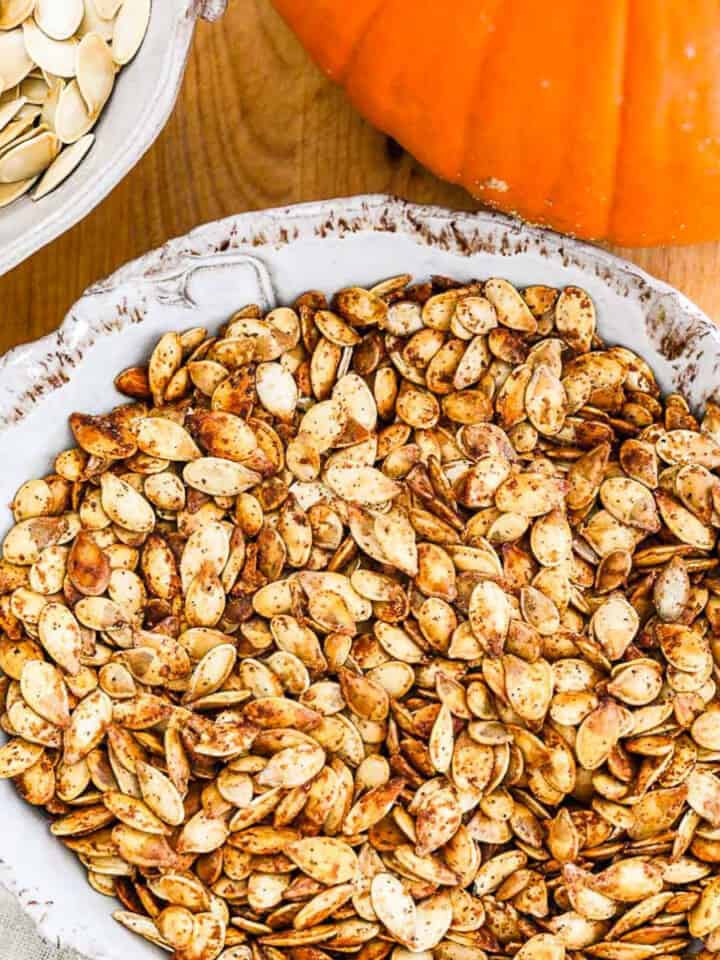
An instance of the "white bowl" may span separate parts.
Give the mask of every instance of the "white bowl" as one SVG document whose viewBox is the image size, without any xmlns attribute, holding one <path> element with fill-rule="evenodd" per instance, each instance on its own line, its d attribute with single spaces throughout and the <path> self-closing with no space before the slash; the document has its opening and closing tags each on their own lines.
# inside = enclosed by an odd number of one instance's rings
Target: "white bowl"
<svg viewBox="0 0 720 960">
<path fill-rule="evenodd" d="M 146 38 L 136 57 L 120 74 L 111 100 L 95 128 L 96 140 L 90 152 L 73 174 L 51 194 L 35 203 L 28 195 L 0 210 L 0 276 L 68 229 L 89 213 L 135 165 L 156 139 L 167 122 L 178 94 L 197 18 L 216 19 L 225 10 L 227 0 L 154 0 Z"/>
<path fill-rule="evenodd" d="M 3 452 L 0 503 L 8 504 L 20 482 L 50 471 L 54 454 L 72 442 L 65 421 L 71 411 L 102 412 L 121 400 L 112 387 L 113 375 L 125 366 L 144 362 L 158 336 L 168 330 L 204 325 L 212 330 L 244 303 L 282 304 L 313 287 L 329 292 L 348 284 L 367 284 L 405 271 L 420 279 L 436 273 L 464 279 L 501 275 L 519 284 L 582 285 L 597 305 L 600 334 L 608 341 L 633 348 L 651 364 L 664 390 L 681 390 L 696 407 L 713 394 L 720 362 L 720 333 L 713 323 L 678 292 L 604 251 L 488 213 L 474 215 L 408 205 L 386 197 L 363 197 L 241 215 L 204 226 L 132 263 L 84 294 L 55 334 L 10 352 L 0 362 L 0 442 Z M 19 799 L 11 783 L 1 781 L 0 880 L 13 891 L 45 936 L 100 960 L 159 955 L 157 950 L 117 925 L 110 915 L 114 903 L 92 891 L 74 857 L 49 835 L 46 819 Z M 12 522 L 5 506 L 0 515 L 0 537 Z"/>
</svg>

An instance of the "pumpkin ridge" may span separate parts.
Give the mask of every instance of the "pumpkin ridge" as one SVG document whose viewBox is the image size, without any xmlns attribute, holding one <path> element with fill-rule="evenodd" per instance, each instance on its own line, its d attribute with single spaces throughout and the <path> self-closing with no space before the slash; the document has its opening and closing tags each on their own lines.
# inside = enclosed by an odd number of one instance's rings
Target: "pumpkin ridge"
<svg viewBox="0 0 720 960">
<path fill-rule="evenodd" d="M 625 25 L 623 43 L 624 50 L 622 60 L 622 78 L 620 87 L 621 95 L 620 105 L 618 111 L 618 124 L 616 140 L 614 172 L 612 180 L 612 193 L 607 206 L 607 215 L 602 236 L 606 236 L 612 229 L 615 217 L 616 206 L 618 199 L 621 166 L 623 150 L 625 125 L 627 117 L 627 96 L 629 84 L 629 70 L 630 66 L 628 48 L 628 38 L 630 34 L 633 11 L 631 7 L 632 0 L 626 0 L 624 21 Z"/>
<path fill-rule="evenodd" d="M 295 0 L 273 0 L 273 4 L 288 25 L 296 34 L 315 63 L 332 81 L 342 85 L 346 75 L 348 61 L 357 44 L 357 33 L 364 33 L 384 0 L 352 0 L 349 11 L 343 7 L 341 22 L 337 10 L 339 4 L 333 0 L 303 0 L 300 4 Z"/>
<path fill-rule="evenodd" d="M 474 119 L 468 111 L 464 119 L 463 145 L 462 150 L 462 167 L 455 181 L 461 183 L 468 177 L 469 147 L 470 129 Z M 470 101 L 474 100 L 477 92 L 481 87 L 483 80 L 482 72 L 486 62 L 490 47 L 491 34 L 487 32 L 484 46 L 482 59 L 478 64 L 478 70 Z M 502 0 L 496 0 L 494 14 L 496 15 L 502 12 L 503 6 Z M 496 205 L 491 201 L 484 201 L 490 208 Z M 504 9 L 508 10 L 510 5 L 506 4 Z M 495 23 L 496 32 L 499 24 Z"/>
<path fill-rule="evenodd" d="M 553 223 L 569 233 L 599 236 L 607 217 L 610 179 L 614 171 L 619 71 L 622 65 L 620 40 L 624 32 L 624 0 L 585 7 L 568 0 L 549 7 L 543 0 L 522 0 L 522 15 L 517 17 L 517 7 L 498 19 L 495 31 L 497 41 L 492 44 L 479 93 L 470 107 L 471 132 L 463 182 L 475 195 L 501 209 L 516 211 L 532 222 Z M 606 38 L 592 61 L 597 30 Z M 601 208 L 596 198 L 605 198 Z"/>
<path fill-rule="evenodd" d="M 692 16 L 686 9 L 654 0 L 634 0 L 631 27 L 634 43 L 643 49 L 643 60 L 630 60 L 631 82 L 618 185 L 618 200 L 611 231 L 621 243 L 698 242 L 718 238 L 718 211 L 720 207 L 720 184 L 717 172 L 720 167 L 720 97 L 717 50 L 720 45 L 720 20 L 717 3 L 699 0 L 692 5 Z M 652 17 L 652 30 L 645 20 Z"/>
<path fill-rule="evenodd" d="M 376 0 L 375 4 L 372 9 L 368 8 L 368 14 L 351 47 L 343 69 L 340 76 L 342 80 L 348 78 L 352 72 L 358 53 L 367 37 L 369 33 L 374 19 L 382 8 L 387 8 L 392 2 L 392 0 Z"/>
<path fill-rule="evenodd" d="M 392 136 L 402 129 L 399 141 L 412 157 L 449 180 L 461 182 L 465 157 L 464 141 L 468 138 L 463 121 L 470 108 L 484 59 L 479 52 L 487 51 L 497 35 L 493 14 L 501 0 L 483 0 L 481 9 L 493 11 L 483 16 L 483 30 L 476 29 L 468 35 L 467 25 L 477 13 L 478 0 L 455 0 L 453 16 L 449 18 L 447 9 L 433 0 L 417 0 L 415 7 L 415 30 L 407 27 L 406 0 L 399 0 L 385 7 L 370 26 L 370 34 L 355 52 L 352 69 L 345 84 L 350 99 L 373 124 Z M 464 43 L 463 56 L 452 56 Z M 381 70 L 375 65 L 387 59 L 387 66 Z M 434 101 L 442 103 L 442 109 L 433 111 Z"/>
</svg>

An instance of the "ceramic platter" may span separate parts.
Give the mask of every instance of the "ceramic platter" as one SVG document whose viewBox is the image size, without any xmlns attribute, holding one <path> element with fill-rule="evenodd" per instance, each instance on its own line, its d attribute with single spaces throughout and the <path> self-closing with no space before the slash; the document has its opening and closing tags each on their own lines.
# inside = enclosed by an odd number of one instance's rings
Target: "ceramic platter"
<svg viewBox="0 0 720 960">
<path fill-rule="evenodd" d="M 12 523 L 7 505 L 21 481 L 50 471 L 55 453 L 72 443 L 66 422 L 71 411 L 103 412 L 122 400 L 111 385 L 114 375 L 126 366 L 144 362 L 158 337 L 166 331 L 204 325 L 212 332 L 235 310 L 251 301 L 266 307 L 287 303 L 311 287 L 330 293 L 348 284 L 368 285 L 402 272 L 419 279 L 438 273 L 463 280 L 501 275 L 516 284 L 581 285 L 591 294 L 597 307 L 599 332 L 605 341 L 631 347 L 650 363 L 664 391 L 680 390 L 696 408 L 715 393 L 720 362 L 720 330 L 681 294 L 604 251 L 494 215 L 455 213 L 435 208 L 411 206 L 384 196 L 369 196 L 241 215 L 206 225 L 128 265 L 89 290 L 73 307 L 57 333 L 12 351 L 0 361 L 0 441 L 4 463 L 0 476 L 0 536 Z M 3 824 L 0 834 L 0 880 L 15 893 L 44 936 L 99 960 L 162 956 L 156 948 L 130 934 L 111 919 L 114 903 L 92 891 L 76 858 L 50 836 L 46 819 L 19 799 L 11 783 L 0 781 Z M 27 255 L 28 243 L 10 258 Z M 0 249 L 7 255 L 0 221 Z"/>
</svg>

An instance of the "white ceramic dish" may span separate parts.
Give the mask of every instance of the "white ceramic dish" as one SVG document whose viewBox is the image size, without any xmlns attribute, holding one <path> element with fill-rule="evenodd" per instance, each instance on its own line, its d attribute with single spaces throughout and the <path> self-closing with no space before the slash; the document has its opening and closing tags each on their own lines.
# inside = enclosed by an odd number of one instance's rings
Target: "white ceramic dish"
<svg viewBox="0 0 720 960">
<path fill-rule="evenodd" d="M 90 152 L 75 172 L 54 192 L 36 203 L 27 196 L 0 210 L 0 276 L 71 227 L 90 212 L 134 166 L 153 143 L 166 124 L 177 98 L 196 22 L 199 18 L 216 19 L 224 10 L 228 0 L 155 0 L 146 38 L 135 59 L 123 70 L 109 103 L 95 129 L 96 140 Z"/>
<path fill-rule="evenodd" d="M 600 332 L 607 341 L 632 347 L 650 362 L 665 390 L 682 390 L 696 407 L 714 393 L 720 361 L 720 330 L 682 295 L 604 251 L 491 214 L 456 214 L 433 208 L 414 207 L 386 197 L 365 197 L 237 216 L 204 226 L 127 266 L 86 293 L 54 335 L 10 352 L 0 362 L 0 444 L 4 458 L 0 481 L 0 503 L 8 504 L 21 481 L 50 470 L 54 453 L 71 442 L 65 419 L 71 411 L 100 412 L 120 401 L 112 386 L 113 375 L 125 366 L 144 361 L 161 332 L 202 324 L 212 329 L 247 302 L 286 303 L 308 288 L 330 291 L 352 283 L 365 284 L 406 271 L 421 279 L 437 273 L 465 279 L 500 275 L 518 283 L 579 284 L 588 290 L 597 304 Z M 91 891 L 75 858 L 49 836 L 46 820 L 18 799 L 11 783 L 0 782 L 0 880 L 15 893 L 44 936 L 100 960 L 160 956 L 157 950 L 119 927 L 110 917 L 114 903 Z M 5 506 L 0 514 L 0 536 L 12 521 Z"/>
</svg>

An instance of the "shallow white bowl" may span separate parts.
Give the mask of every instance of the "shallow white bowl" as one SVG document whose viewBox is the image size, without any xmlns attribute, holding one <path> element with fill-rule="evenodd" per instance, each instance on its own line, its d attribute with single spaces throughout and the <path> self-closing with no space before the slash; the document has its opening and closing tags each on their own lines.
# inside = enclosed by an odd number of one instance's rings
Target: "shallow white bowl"
<svg viewBox="0 0 720 960">
<path fill-rule="evenodd" d="M 207 225 L 125 267 L 92 289 L 73 307 L 57 333 L 8 353 L 0 362 L 0 443 L 4 459 L 0 479 L 0 504 L 8 504 L 20 482 L 51 470 L 54 454 L 72 442 L 65 421 L 71 411 L 102 412 L 121 400 L 111 383 L 118 370 L 143 361 L 162 332 L 204 324 L 212 330 L 245 303 L 284 304 L 311 287 L 331 292 L 347 284 L 367 284 L 405 271 L 421 279 L 437 273 L 463 279 L 503 276 L 517 283 L 577 284 L 588 290 L 597 305 L 600 334 L 608 341 L 633 348 L 651 364 L 664 390 L 681 390 L 696 407 L 714 394 L 720 360 L 720 333 L 711 321 L 678 292 L 604 251 L 488 213 L 475 215 L 407 205 L 386 197 L 362 197 L 237 216 Z M 110 917 L 115 904 L 92 891 L 74 857 L 49 835 L 46 819 L 19 800 L 11 784 L 0 781 L 0 881 L 13 890 L 44 936 L 101 960 L 159 956 L 158 950 L 118 926 Z M 0 537 L 12 522 L 5 506 L 0 513 Z"/>
<path fill-rule="evenodd" d="M 132 168 L 149 148 L 165 126 L 177 98 L 196 22 L 199 18 L 216 19 L 224 10 L 228 0 L 154 0 L 147 35 L 136 57 L 120 74 L 112 98 L 94 129 L 96 140 L 90 152 L 75 172 L 51 194 L 35 203 L 28 195 L 0 210 L 0 276 L 68 229 L 89 213 Z"/>
</svg>

